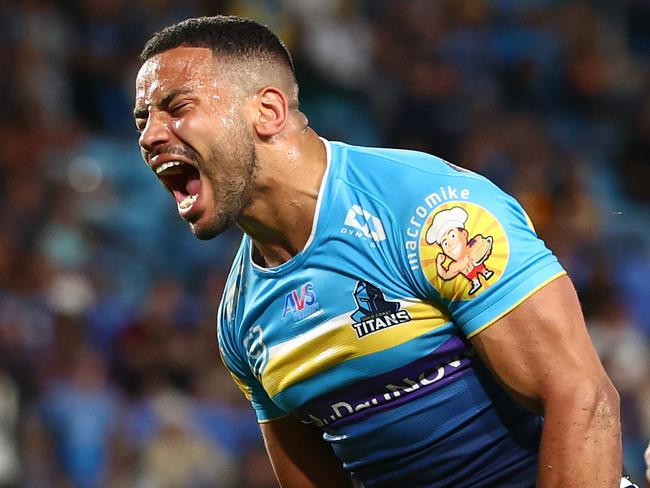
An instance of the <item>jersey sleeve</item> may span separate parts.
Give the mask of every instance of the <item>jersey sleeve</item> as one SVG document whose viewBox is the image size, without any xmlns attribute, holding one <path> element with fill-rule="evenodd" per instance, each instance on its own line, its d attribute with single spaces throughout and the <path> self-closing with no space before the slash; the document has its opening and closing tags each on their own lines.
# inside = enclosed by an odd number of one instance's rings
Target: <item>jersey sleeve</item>
<svg viewBox="0 0 650 488">
<path fill-rule="evenodd" d="M 440 185 L 441 177 L 420 178 L 414 185 L 416 198 L 411 213 L 401 227 L 407 259 L 406 266 L 416 287 L 425 298 L 443 303 L 464 335 L 469 338 L 492 324 L 549 282 L 565 273 L 557 259 L 538 237 L 528 216 L 517 201 L 483 177 L 457 168 L 451 176 L 445 175 L 445 184 Z"/>
<path fill-rule="evenodd" d="M 259 337 L 252 330 L 244 340 L 238 342 L 231 315 L 228 311 L 227 298 L 228 290 L 227 288 L 217 316 L 217 333 L 219 349 L 222 360 L 238 387 L 250 402 L 256 414 L 259 423 L 264 423 L 279 418 L 286 417 L 288 413 L 281 409 L 267 394 L 259 380 L 254 375 L 247 357 L 252 356 L 251 362 L 261 359 L 263 355 L 268 353 L 260 335 Z M 245 341 L 251 350 L 247 353 L 244 347 Z"/>
</svg>

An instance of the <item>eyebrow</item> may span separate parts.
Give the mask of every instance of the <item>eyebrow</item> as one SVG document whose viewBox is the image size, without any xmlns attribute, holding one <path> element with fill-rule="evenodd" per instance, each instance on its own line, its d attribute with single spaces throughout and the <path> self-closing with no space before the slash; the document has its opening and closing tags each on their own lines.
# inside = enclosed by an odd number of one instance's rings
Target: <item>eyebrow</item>
<svg viewBox="0 0 650 488">
<path fill-rule="evenodd" d="M 178 89 L 173 89 L 162 98 L 156 105 L 162 108 L 167 108 L 171 103 L 177 96 L 193 92 L 191 88 L 180 88 Z M 135 108 L 133 113 L 135 119 L 145 118 L 148 116 L 149 110 L 148 108 Z"/>
</svg>

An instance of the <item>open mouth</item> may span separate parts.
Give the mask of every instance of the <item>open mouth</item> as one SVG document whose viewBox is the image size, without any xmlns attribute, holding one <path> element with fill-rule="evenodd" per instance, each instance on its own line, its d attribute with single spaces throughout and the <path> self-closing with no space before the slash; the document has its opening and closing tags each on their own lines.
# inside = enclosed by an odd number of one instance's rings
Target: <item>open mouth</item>
<svg viewBox="0 0 650 488">
<path fill-rule="evenodd" d="M 199 171 L 193 166 L 181 161 L 173 160 L 164 163 L 157 167 L 155 171 L 158 177 L 165 186 L 173 195 L 177 204 L 179 213 L 183 216 L 189 213 L 200 197 L 202 184 Z"/>
</svg>

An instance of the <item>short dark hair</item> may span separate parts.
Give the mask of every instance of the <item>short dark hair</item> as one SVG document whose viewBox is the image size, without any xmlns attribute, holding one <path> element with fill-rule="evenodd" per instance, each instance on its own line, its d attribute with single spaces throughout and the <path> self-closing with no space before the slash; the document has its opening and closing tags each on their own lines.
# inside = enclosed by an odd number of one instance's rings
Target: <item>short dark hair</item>
<svg viewBox="0 0 650 488">
<path fill-rule="evenodd" d="M 155 33 L 147 42 L 139 57 L 142 63 L 158 54 L 177 47 L 201 47 L 211 49 L 215 54 L 235 58 L 265 58 L 279 61 L 291 70 L 295 74 L 292 58 L 284 43 L 267 27 L 249 19 L 235 16 L 215 16 L 207 17 L 191 18 L 169 26 Z"/>
</svg>

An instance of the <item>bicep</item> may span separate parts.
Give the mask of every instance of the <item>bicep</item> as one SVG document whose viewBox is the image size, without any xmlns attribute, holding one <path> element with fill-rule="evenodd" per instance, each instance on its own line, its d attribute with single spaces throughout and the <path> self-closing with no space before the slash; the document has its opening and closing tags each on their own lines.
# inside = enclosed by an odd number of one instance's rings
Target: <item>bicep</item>
<svg viewBox="0 0 650 488">
<path fill-rule="evenodd" d="M 322 434 L 312 426 L 303 424 L 293 416 L 289 416 L 260 424 L 266 448 L 278 480 L 283 488 L 313 488 L 325 486 L 352 487 L 351 480 L 334 454 L 331 448 L 322 438 Z"/>
<path fill-rule="evenodd" d="M 503 317 L 471 339 L 472 344 L 482 359 L 504 386 L 520 402 L 538 411 L 542 411 L 547 400 L 555 395 L 561 396 L 563 389 L 575 388 L 586 382 L 600 381 L 609 382 L 589 338 L 575 291 L 568 277 L 562 275 L 539 290 Z"/>
</svg>

